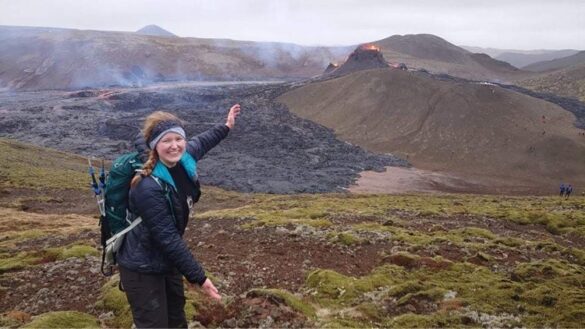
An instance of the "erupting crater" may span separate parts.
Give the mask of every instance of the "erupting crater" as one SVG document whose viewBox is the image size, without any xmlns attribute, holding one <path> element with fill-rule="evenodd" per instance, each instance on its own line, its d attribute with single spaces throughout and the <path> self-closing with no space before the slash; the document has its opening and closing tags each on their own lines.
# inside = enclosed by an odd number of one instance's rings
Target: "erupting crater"
<svg viewBox="0 0 585 329">
<path fill-rule="evenodd" d="M 348 57 L 346 61 L 340 66 L 336 68 L 332 68 L 333 63 L 327 67 L 325 74 L 333 76 L 340 76 L 362 70 L 378 68 L 384 68 L 389 67 L 389 65 L 384 58 L 379 47 L 373 44 L 362 44 L 355 49 Z"/>
</svg>

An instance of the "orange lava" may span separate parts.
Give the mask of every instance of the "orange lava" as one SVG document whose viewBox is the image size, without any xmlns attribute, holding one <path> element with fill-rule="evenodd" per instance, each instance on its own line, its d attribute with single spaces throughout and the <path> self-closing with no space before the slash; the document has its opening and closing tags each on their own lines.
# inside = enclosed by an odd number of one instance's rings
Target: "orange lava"
<svg viewBox="0 0 585 329">
<path fill-rule="evenodd" d="M 380 48 L 377 46 L 373 44 L 364 44 L 359 47 L 363 50 L 369 50 L 380 51 Z"/>
</svg>

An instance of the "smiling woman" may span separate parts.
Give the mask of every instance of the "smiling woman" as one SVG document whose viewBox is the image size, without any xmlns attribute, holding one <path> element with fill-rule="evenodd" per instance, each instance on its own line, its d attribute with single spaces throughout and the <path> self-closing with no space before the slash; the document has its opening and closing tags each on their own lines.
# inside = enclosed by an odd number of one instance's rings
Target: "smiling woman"
<svg viewBox="0 0 585 329">
<path fill-rule="evenodd" d="M 132 181 L 131 185 L 129 207 L 134 214 L 142 218 L 142 222 L 127 234 L 117 256 L 120 272 L 121 283 L 131 306 L 134 323 L 138 328 L 163 328 L 188 327 L 184 311 L 185 301 L 183 277 L 192 285 L 198 284 L 208 296 L 219 301 L 222 297 L 212 282 L 206 277 L 204 269 L 194 257 L 182 237 L 185 231 L 192 205 L 197 202 L 201 193 L 196 169 L 198 161 L 211 149 L 226 137 L 235 124 L 235 119 L 240 111 L 240 106 L 236 104 L 230 108 L 225 125 L 218 125 L 199 135 L 187 142 L 182 121 L 172 114 L 159 111 L 153 113 L 146 118 L 143 131 L 144 139 L 149 149 L 149 156 L 140 173 Z"/>
<path fill-rule="evenodd" d="M 166 166 L 170 168 L 174 167 L 179 161 L 183 155 L 186 143 L 184 134 L 181 134 L 173 132 L 168 132 L 159 142 L 156 147 L 156 150 L 159 156 L 160 161 Z"/>
</svg>

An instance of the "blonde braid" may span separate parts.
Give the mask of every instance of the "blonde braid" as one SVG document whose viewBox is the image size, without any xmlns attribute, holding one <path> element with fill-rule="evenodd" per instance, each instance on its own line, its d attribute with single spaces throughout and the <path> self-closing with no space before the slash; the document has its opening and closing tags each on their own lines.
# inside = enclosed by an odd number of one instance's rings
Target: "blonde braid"
<svg viewBox="0 0 585 329">
<path fill-rule="evenodd" d="M 140 175 L 136 175 L 132 180 L 131 183 L 131 187 L 135 187 L 141 180 L 144 177 L 150 176 L 158 160 L 158 156 L 156 151 L 154 150 L 150 150 L 148 159 L 144 164 L 142 170 L 140 171 Z"/>
</svg>

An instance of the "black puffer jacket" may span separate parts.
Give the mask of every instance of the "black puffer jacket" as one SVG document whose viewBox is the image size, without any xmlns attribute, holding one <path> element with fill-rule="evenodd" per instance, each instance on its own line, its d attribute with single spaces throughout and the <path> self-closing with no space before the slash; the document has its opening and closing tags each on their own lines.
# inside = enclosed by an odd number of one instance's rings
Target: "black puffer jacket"
<svg viewBox="0 0 585 329">
<path fill-rule="evenodd" d="M 159 162 L 154 169 L 152 175 L 158 177 L 158 182 L 150 176 L 143 179 L 130 192 L 130 209 L 138 216 L 142 217 L 142 222 L 127 234 L 117 256 L 118 263 L 129 270 L 141 273 L 154 274 L 162 274 L 171 273 L 174 268 L 178 269 L 186 278 L 189 282 L 202 284 L 205 280 L 205 273 L 202 267 L 193 256 L 184 240 L 182 239 L 187 223 L 181 206 L 172 179 L 165 166 Z M 196 168 L 196 160 L 200 159 L 211 149 L 227 136 L 229 129 L 226 125 L 219 125 L 193 138 L 187 143 L 186 152 L 180 162 L 193 182 L 194 190 L 197 181 Z"/>
</svg>

